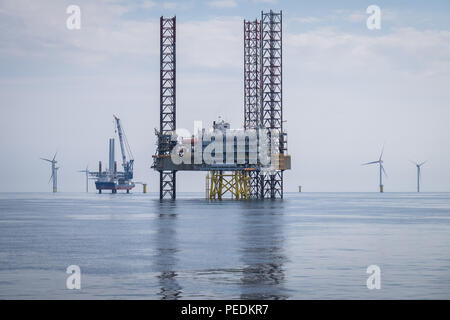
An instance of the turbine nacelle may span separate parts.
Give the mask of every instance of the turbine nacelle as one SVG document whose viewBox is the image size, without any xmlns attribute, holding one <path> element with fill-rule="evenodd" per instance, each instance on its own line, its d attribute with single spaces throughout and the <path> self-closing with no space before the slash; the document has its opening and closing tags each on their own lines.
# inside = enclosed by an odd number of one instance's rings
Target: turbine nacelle
<svg viewBox="0 0 450 320">
<path fill-rule="evenodd" d="M 417 168 L 419 168 L 427 162 L 428 161 L 424 161 L 420 163 L 419 162 L 415 162 L 410 160 L 410 162 L 414 164 Z"/>
</svg>

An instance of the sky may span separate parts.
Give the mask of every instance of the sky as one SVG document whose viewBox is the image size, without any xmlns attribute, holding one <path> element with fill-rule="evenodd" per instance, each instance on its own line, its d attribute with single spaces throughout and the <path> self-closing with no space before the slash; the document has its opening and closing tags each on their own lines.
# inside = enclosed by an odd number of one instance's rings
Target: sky
<svg viewBox="0 0 450 320">
<path fill-rule="evenodd" d="M 299 184 L 305 192 L 369 192 L 378 190 L 378 167 L 360 165 L 378 159 L 383 145 L 387 177 L 384 182 L 386 192 L 414 192 L 416 185 L 416 168 L 410 161 L 428 161 L 422 168 L 422 191 L 450 191 L 450 1 L 374 1 L 194 0 L 181 1 L 57 0 L 0 0 L 0 181 L 0 192 L 51 192 L 49 164 L 39 159 L 51 157 L 57 150 L 59 190 L 65 192 L 83 192 L 85 184 L 84 175 L 76 171 L 87 167 L 95 171 L 101 159 L 106 166 L 108 158 L 108 139 L 114 136 L 113 113 L 120 117 L 134 155 L 136 181 L 146 182 L 150 192 L 158 192 L 159 175 L 150 168 L 156 147 L 154 131 L 159 125 L 159 16 L 177 16 L 177 126 L 193 131 L 194 120 L 202 120 L 205 127 L 220 116 L 237 129 L 243 125 L 243 20 L 259 18 L 262 10 L 283 10 L 283 101 L 285 128 L 288 134 L 288 152 L 292 157 L 292 170 L 285 172 L 285 191 L 297 191 Z M 177 191 L 204 191 L 205 172 L 180 172 L 177 176 Z M 381 10 L 381 30 L 369 30 L 366 25 L 368 5 L 378 5 Z M 81 10 L 81 29 L 69 30 L 66 26 L 68 5 L 78 5 Z"/>
</svg>

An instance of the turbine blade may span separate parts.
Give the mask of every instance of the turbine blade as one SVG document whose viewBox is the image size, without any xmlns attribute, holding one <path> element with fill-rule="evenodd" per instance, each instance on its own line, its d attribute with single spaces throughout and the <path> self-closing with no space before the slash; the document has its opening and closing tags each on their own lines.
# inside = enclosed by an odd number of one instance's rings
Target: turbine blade
<svg viewBox="0 0 450 320">
<path fill-rule="evenodd" d="M 381 166 L 383 172 L 386 177 L 388 177 L 388 176 L 384 168 L 384 166 Z"/>
<path fill-rule="evenodd" d="M 366 165 L 375 164 L 380 162 L 380 160 L 376 160 L 378 161 L 367 162 L 369 163 L 364 163 L 361 165 Z"/>
<path fill-rule="evenodd" d="M 384 151 L 384 143 L 382 149 L 379 159 L 379 161 L 381 161 Z"/>
<path fill-rule="evenodd" d="M 55 161 L 55 160 L 57 154 L 57 152 L 55 152 L 55 154 L 52 160 Z"/>
<path fill-rule="evenodd" d="M 48 159 L 42 158 L 39 159 L 46 161 L 51 162 L 53 161 Z"/>
<path fill-rule="evenodd" d="M 53 172 L 52 175 L 51 175 L 49 180 L 48 183 L 50 183 L 50 181 L 51 181 L 53 177 Z"/>
<path fill-rule="evenodd" d="M 423 162 L 418 165 L 421 166 L 427 162 L 427 160 Z"/>
</svg>

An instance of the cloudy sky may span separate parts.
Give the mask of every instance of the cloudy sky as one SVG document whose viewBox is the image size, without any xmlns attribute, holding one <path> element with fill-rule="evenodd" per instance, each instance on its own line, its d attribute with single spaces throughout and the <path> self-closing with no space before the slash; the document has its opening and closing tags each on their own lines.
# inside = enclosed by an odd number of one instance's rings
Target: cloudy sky
<svg viewBox="0 0 450 320">
<path fill-rule="evenodd" d="M 38 157 L 50 157 L 58 150 L 60 191 L 84 191 L 84 176 L 76 171 L 85 167 L 96 168 L 99 159 L 107 162 L 108 138 L 114 134 L 113 114 L 120 115 L 134 154 L 136 180 L 148 182 L 150 191 L 158 191 L 158 176 L 150 168 L 152 155 L 155 151 L 154 129 L 159 123 L 159 17 L 177 15 L 177 90 L 178 126 L 191 129 L 196 119 L 208 124 L 220 116 L 231 122 L 232 127 L 241 127 L 243 122 L 243 19 L 258 18 L 262 9 L 283 10 L 284 114 L 293 169 L 285 174 L 285 191 L 296 191 L 299 184 L 306 191 L 376 191 L 378 183 L 377 168 L 360 166 L 364 162 L 376 160 L 385 143 L 386 191 L 415 191 L 416 170 L 409 160 L 428 161 L 423 170 L 423 191 L 450 191 L 450 1 L 316 1 L 251 0 L 133 1 L 104 0 L 0 0 L 0 165 L 0 191 L 49 191 L 50 166 Z M 177 178 L 179 191 L 204 191 L 204 173 L 182 173 Z M 381 7 L 381 30 L 368 30 L 366 9 L 371 3 Z M 76 3 L 81 9 L 81 30 L 68 30 L 66 7 Z"/>
</svg>

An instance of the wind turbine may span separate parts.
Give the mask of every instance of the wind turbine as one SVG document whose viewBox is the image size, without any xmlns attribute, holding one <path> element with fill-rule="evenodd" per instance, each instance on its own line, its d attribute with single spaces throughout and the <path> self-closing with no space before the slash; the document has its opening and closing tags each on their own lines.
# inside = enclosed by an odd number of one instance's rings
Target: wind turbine
<svg viewBox="0 0 450 320">
<path fill-rule="evenodd" d="M 49 181 L 53 180 L 53 192 L 56 193 L 57 191 L 57 170 L 60 168 L 56 166 L 57 161 L 55 160 L 57 153 L 58 152 L 56 152 L 52 160 L 51 160 L 44 158 L 39 158 L 45 161 L 50 162 L 51 164 L 52 173 L 50 178 Z"/>
<path fill-rule="evenodd" d="M 383 165 L 383 161 L 382 158 L 384 150 L 384 146 L 383 146 L 379 159 L 376 161 L 374 161 L 362 164 L 363 165 L 379 164 L 379 183 L 380 193 L 383 193 L 384 191 L 384 187 L 382 182 L 383 172 L 386 177 L 387 177 L 387 175 Z"/>
<path fill-rule="evenodd" d="M 428 161 L 425 161 L 421 163 L 411 161 L 411 163 L 413 163 L 417 168 L 417 192 L 420 192 L 420 186 L 421 170 L 421 166 L 427 162 Z"/>
<path fill-rule="evenodd" d="M 90 192 L 89 191 L 89 172 L 88 167 L 87 165 L 85 170 L 80 170 L 77 172 L 85 173 L 86 175 L 86 193 Z"/>
</svg>

